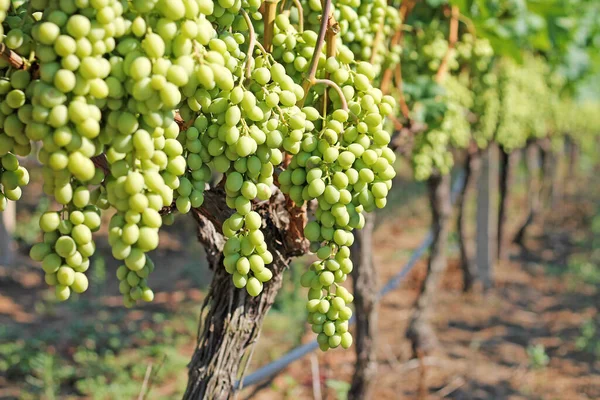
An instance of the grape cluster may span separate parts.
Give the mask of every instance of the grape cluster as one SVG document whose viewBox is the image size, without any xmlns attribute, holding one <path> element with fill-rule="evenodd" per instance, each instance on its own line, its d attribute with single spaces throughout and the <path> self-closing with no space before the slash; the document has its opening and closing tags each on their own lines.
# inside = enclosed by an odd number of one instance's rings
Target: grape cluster
<svg viewBox="0 0 600 400">
<path fill-rule="evenodd" d="M 552 97 L 549 84 L 549 72 L 546 64 L 537 57 L 526 57 L 521 66 L 512 61 L 506 60 L 499 64 L 498 81 L 498 91 L 501 104 L 497 130 L 495 139 L 505 150 L 510 151 L 524 146 L 529 138 L 538 138 L 547 134 L 549 127 L 548 123 L 552 118 Z"/>
<path fill-rule="evenodd" d="M 595 157 L 598 148 L 597 143 L 597 128 L 600 123 L 600 114 L 598 111 L 598 104 L 592 101 L 588 101 L 583 103 L 575 102 L 566 98 L 562 98 L 554 105 L 561 110 L 555 114 L 556 133 L 568 135 L 569 138 L 574 141 L 585 154 L 589 154 L 591 157 Z M 556 135 L 555 141 L 559 141 L 560 136 Z"/>
<path fill-rule="evenodd" d="M 0 36 L 3 40 L 4 36 L 4 32 L 3 28 L 1 24 L 3 23 L 6 18 L 6 17 L 11 5 L 11 0 L 1 0 L 0 3 Z"/>
<path fill-rule="evenodd" d="M 64 300 L 70 296 L 69 285 L 76 293 L 87 289 L 87 280 L 81 277 L 87 268 L 95 248 L 91 231 L 99 229 L 99 209 L 95 203 L 100 199 L 101 191 L 91 189 L 104 181 L 103 171 L 95 167 L 92 158 L 102 152 L 101 132 L 102 114 L 108 92 L 106 80 L 111 69 L 110 64 L 105 57 L 116 45 L 115 38 L 124 27 L 123 5 L 116 1 L 82 3 L 66 2 L 33 5 L 44 10 L 31 29 L 31 37 L 34 43 L 39 77 L 31 82 L 31 119 L 26 123 L 25 132 L 29 140 L 43 143 L 37 156 L 43 166 L 44 186 L 45 193 L 53 196 L 63 207 L 61 212 L 44 214 L 40 220 L 40 226 L 47 236 L 58 229 L 61 235 L 54 242 L 45 239 L 44 243 L 52 248 L 54 253 L 44 258 L 43 264 L 49 283 L 54 281 L 48 274 L 56 273 L 57 299 Z M 52 271 L 58 262 L 58 256 L 68 263 Z M 59 227 L 54 226 L 59 219 Z M 77 246 L 85 246 L 82 251 Z"/>
<path fill-rule="evenodd" d="M 448 174 L 453 165 L 453 158 L 451 148 L 466 148 L 471 138 L 471 125 L 468 119 L 468 114 L 473 106 L 473 93 L 466 83 L 455 77 L 451 76 L 444 81 L 443 86 L 445 91 L 443 100 L 444 112 L 438 119 L 430 118 L 428 131 L 415 137 L 415 144 L 412 155 L 412 159 L 415 177 L 418 181 L 427 179 L 436 171 L 442 174 Z"/>
<path fill-rule="evenodd" d="M 301 284 L 305 287 L 309 288 L 307 308 L 309 312 L 308 320 L 312 325 L 313 332 L 317 334 L 317 341 L 320 347 L 323 351 L 340 346 L 347 349 L 352 345 L 352 337 L 348 330 L 348 322 L 352 315 L 352 310 L 347 305 L 353 301 L 353 296 L 342 286 L 337 286 L 335 292 L 331 292 L 323 297 L 322 289 L 316 285 L 314 280 L 316 273 L 322 266 L 318 262 L 311 265 L 310 271 L 302 277 Z M 327 275 L 321 275 L 321 279 L 325 279 Z"/>
<path fill-rule="evenodd" d="M 21 187 L 26 185 L 29 181 L 29 175 L 26 169 L 19 165 L 19 161 L 15 155 L 11 153 L 5 153 L 3 156 L 1 151 L 0 154 L 0 211 L 4 211 L 8 200 L 15 201 L 19 200 L 22 194 Z"/>
<path fill-rule="evenodd" d="M 58 300 L 65 300 L 69 298 L 72 290 L 77 293 L 81 293 L 87 290 L 89 283 L 84 272 L 88 270 L 90 263 L 89 259 L 95 251 L 95 245 L 92 239 L 92 233 L 100 228 L 101 220 L 99 210 L 92 205 L 82 211 L 76 210 L 69 213 L 47 212 L 40 216 L 40 227 L 44 233 L 44 241 L 33 246 L 30 252 L 31 258 L 36 261 L 41 261 L 46 283 L 55 287 L 56 296 Z"/>
<path fill-rule="evenodd" d="M 353 229 L 360 229 L 365 225 L 362 213 L 384 207 L 395 171 L 392 166 L 396 155 L 387 147 L 391 137 L 383 128 L 383 118 L 393 112 L 394 100 L 371 85 L 376 73 L 368 62 L 354 62 L 354 54 L 346 47 L 341 47 L 335 57 L 326 58 L 324 54 L 317 54 L 323 61 L 324 68 L 317 73 L 317 78 L 331 77 L 328 86 L 338 87 L 340 91 L 330 90 L 326 87 L 314 87 L 308 99 L 313 106 L 305 106 L 302 110 L 317 132 L 298 135 L 300 149 L 294 153 L 287 168 L 279 176 L 280 189 L 299 205 L 316 199 L 318 206 L 315 212 L 315 220 L 307 224 L 304 231 L 305 237 L 311 241 L 311 249 L 319 258 L 302 277 L 303 285 L 310 287 L 308 307 L 313 330 L 319 334 L 320 347 L 325 350 L 331 347 L 348 346 L 352 343 L 346 328 L 352 311 L 345 305 L 351 301 L 351 297 L 340 297 L 341 285 L 353 269 L 349 247 L 354 242 Z M 275 35 L 273 57 L 279 57 L 290 75 L 300 74 L 306 70 L 305 55 L 314 51 L 317 33 L 297 32 L 281 15 L 277 25 L 279 32 Z M 332 111 L 321 118 L 315 106 L 331 100 Z"/>
<path fill-rule="evenodd" d="M 495 122 L 494 112 L 497 108 L 494 103 L 493 78 L 487 76 L 474 85 L 471 75 L 483 76 L 489 68 L 493 55 L 492 49 L 488 41 L 477 39 L 470 34 L 463 34 L 452 51 L 445 35 L 448 29 L 445 21 L 434 19 L 428 24 L 419 21 L 414 24 L 414 31 L 405 37 L 407 51 L 402 54 L 403 62 L 404 97 L 412 110 L 412 118 L 428 125 L 427 131 L 416 136 L 412 156 L 412 162 L 416 180 L 427 180 L 433 173 L 448 174 L 454 163 L 451 148 L 466 148 L 473 137 L 482 145 L 492 138 Z M 470 119 L 484 113 L 490 113 L 486 122 L 475 127 L 476 134 L 472 132 L 474 127 Z M 444 75 L 440 82 L 438 74 L 443 62 L 447 63 Z"/>
<path fill-rule="evenodd" d="M 393 180 L 395 155 L 388 147 L 391 135 L 384 129 L 385 117 L 394 111 L 395 100 L 372 85 L 383 65 L 398 62 L 399 47 L 387 56 L 388 36 L 399 24 L 397 11 L 378 0 L 365 2 L 339 1 L 334 8 L 342 33 L 328 44 L 336 49 L 329 52 L 318 41 L 320 2 L 310 2 L 305 18 L 307 28 L 301 33 L 285 11 L 274 20 L 273 49 L 263 49 L 259 36 L 264 32 L 259 0 L 159 0 L 150 2 L 139 0 L 39 0 L 20 4 L 4 19 L 4 44 L 24 61 L 21 67 L 1 61 L 0 144 L 2 199 L 15 199 L 29 177 L 15 157 L 29 155 L 34 142 L 38 143 L 45 193 L 53 197 L 61 208 L 41 215 L 40 224 L 45 239 L 30 250 L 33 259 L 41 262 L 49 285 L 56 285 L 57 298 L 63 300 L 88 288 L 86 273 L 95 249 L 92 233 L 99 230 L 102 210 L 114 210 L 107 231 L 113 257 L 123 262 L 116 271 L 125 306 L 154 299 L 148 279 L 155 267 L 148 254 L 158 247 L 160 226 L 173 222 L 173 211 L 184 214 L 203 205 L 206 188 L 212 183 L 222 187 L 231 213 L 221 226 L 224 237 L 223 264 L 237 288 L 244 288 L 250 296 L 258 296 L 274 273 L 269 267 L 274 257 L 266 243 L 260 208 L 279 189 L 298 206 L 314 200 L 319 205 L 304 232 L 318 258 L 303 277 L 303 284 L 309 288 L 309 317 L 322 349 L 351 346 L 352 339 L 348 330 L 352 297 L 342 285 L 353 268 L 349 249 L 355 239 L 352 231 L 365 225 L 363 213 L 384 207 Z M 385 40 L 376 39 L 383 25 Z"/>
<path fill-rule="evenodd" d="M 498 116 L 500 109 L 500 102 L 497 90 L 498 79 L 492 63 L 494 52 L 488 40 L 476 37 L 471 34 L 464 34 L 456 45 L 457 59 L 461 65 L 468 68 L 470 81 L 467 85 L 472 92 L 473 100 L 471 110 L 476 117 L 476 121 L 471 126 L 473 138 L 480 148 L 484 148 L 493 139 L 498 122 Z"/>
<path fill-rule="evenodd" d="M 448 26 L 446 21 L 438 19 L 434 19 L 430 21 L 416 21 L 413 25 L 412 33 L 404 35 L 404 49 L 401 55 L 402 63 L 402 74 L 404 79 L 408 82 L 414 82 L 418 76 L 424 76 L 431 77 L 437 72 L 448 52 L 449 44 L 447 36 Z M 451 52 L 447 62 L 449 71 L 456 71 L 460 65 L 457 59 L 457 52 Z"/>
<path fill-rule="evenodd" d="M 2 99 L 0 105 L 0 211 L 4 210 L 9 200 L 16 201 L 20 199 L 22 194 L 22 187 L 29 183 L 29 175 L 26 169 L 20 165 L 18 156 L 27 156 L 31 151 L 30 141 L 25 134 L 25 125 L 31 117 L 31 106 L 28 100 L 27 92 L 31 90 L 30 85 L 31 79 L 30 72 L 23 70 L 12 70 L 4 62 L 0 62 L 0 95 Z M 13 50 L 23 52 L 27 51 L 27 35 L 20 30 L 16 30 L 4 40 L 4 45 Z M 18 24 L 24 29 L 30 29 L 32 23 L 18 18 L 8 17 L 8 22 L 12 27 Z M 0 19 L 5 20 L 4 2 L 0 6 Z"/>
<path fill-rule="evenodd" d="M 335 19 L 339 27 L 339 41 L 353 52 L 356 60 L 373 61 L 372 66 L 378 76 L 383 69 L 393 69 L 400 62 L 401 48 L 399 44 L 391 45 L 391 39 L 395 31 L 399 29 L 401 24 L 400 16 L 397 8 L 387 4 L 386 0 L 370 0 L 366 1 L 350 0 L 338 0 L 333 2 Z M 307 20 L 312 29 L 318 30 L 322 9 L 321 1 L 309 1 Z"/>
</svg>

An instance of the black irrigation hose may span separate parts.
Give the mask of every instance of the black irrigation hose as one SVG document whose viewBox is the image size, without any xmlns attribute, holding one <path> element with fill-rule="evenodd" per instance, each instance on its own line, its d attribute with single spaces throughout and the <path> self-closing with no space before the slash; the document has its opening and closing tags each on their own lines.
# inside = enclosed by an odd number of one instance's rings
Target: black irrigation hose
<svg viewBox="0 0 600 400">
<path fill-rule="evenodd" d="M 237 391 L 243 386 L 245 387 L 254 385 L 263 381 L 270 377 L 278 374 L 291 363 L 302 358 L 315 350 L 319 348 L 317 341 L 314 340 L 310 342 L 296 347 L 280 358 L 260 368 L 241 380 L 236 382 L 235 387 Z M 388 283 L 378 292 L 377 299 L 381 298 L 394 289 L 398 287 L 403 280 L 413 268 L 431 245 L 433 240 L 433 232 L 430 230 L 425 238 L 402 269 L 388 281 Z M 462 188 L 465 177 L 465 173 L 462 169 L 456 177 L 452 187 L 451 196 L 452 205 L 454 204 L 458 195 Z M 352 316 L 348 323 L 351 325 L 355 322 L 355 316 Z"/>
</svg>

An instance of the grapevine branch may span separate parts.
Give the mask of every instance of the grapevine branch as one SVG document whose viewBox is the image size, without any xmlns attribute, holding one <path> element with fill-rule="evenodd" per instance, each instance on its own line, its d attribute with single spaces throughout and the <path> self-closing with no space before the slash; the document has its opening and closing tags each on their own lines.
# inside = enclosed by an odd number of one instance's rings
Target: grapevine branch
<svg viewBox="0 0 600 400">
<path fill-rule="evenodd" d="M 435 79 L 437 83 L 442 83 L 445 79 L 447 75 L 448 71 L 448 65 L 451 58 L 454 52 L 454 48 L 456 43 L 458 39 L 459 17 L 460 14 L 457 6 L 453 6 L 451 9 L 451 13 L 448 49 L 436 74 Z"/>
<path fill-rule="evenodd" d="M 375 37 L 373 42 L 371 55 L 370 60 L 370 64 L 374 64 L 376 57 L 378 48 L 383 39 L 384 35 L 383 36 L 385 21 L 385 16 L 383 16 Z"/>
<path fill-rule="evenodd" d="M 395 75 L 396 83 L 399 94 L 400 109 L 404 117 L 408 121 L 410 121 L 410 110 L 406 102 L 403 91 L 402 65 L 400 61 L 395 70 Z"/>
<path fill-rule="evenodd" d="M 392 38 L 391 43 L 391 47 L 395 46 L 402 43 L 403 34 L 404 32 L 403 28 L 405 20 L 416 4 L 416 0 L 408 1 L 402 3 L 399 9 L 400 21 L 400 25 Z M 384 94 L 388 94 L 390 90 L 390 87 L 394 72 L 393 70 L 387 69 L 384 73 L 382 80 L 381 89 Z"/>
<path fill-rule="evenodd" d="M 272 42 L 274 30 L 274 25 L 277 12 L 277 6 L 278 0 L 269 0 L 264 3 L 265 6 L 263 15 L 265 21 L 264 25 L 263 46 L 269 53 L 272 49 Z"/>
</svg>

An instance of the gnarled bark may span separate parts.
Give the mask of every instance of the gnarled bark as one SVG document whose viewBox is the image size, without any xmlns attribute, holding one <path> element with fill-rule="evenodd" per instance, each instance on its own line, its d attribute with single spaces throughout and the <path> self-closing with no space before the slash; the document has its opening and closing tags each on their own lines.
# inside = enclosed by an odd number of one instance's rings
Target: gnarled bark
<svg viewBox="0 0 600 400">
<path fill-rule="evenodd" d="M 201 319 L 196 348 L 189 366 L 189 377 L 184 399 L 227 399 L 233 397 L 235 383 L 240 374 L 240 364 L 243 357 L 252 347 L 258 338 L 264 318 L 274 301 L 276 294 L 282 283 L 282 274 L 292 257 L 305 253 L 308 245 L 302 235 L 305 214 L 303 210 L 292 207 L 280 192 L 276 193 L 270 202 L 258 203 L 255 208 L 263 218 L 263 230 L 266 242 L 274 258 L 273 263 L 268 266 L 274 274 L 272 280 L 264 284 L 263 292 L 258 297 L 251 297 L 243 290 L 235 288 L 229 275 L 222 265 L 222 249 L 224 240 L 220 232 L 222 222 L 232 213 L 225 205 L 223 189 L 216 188 L 206 192 L 204 206 L 193 213 L 198 225 L 198 238 L 205 246 L 209 263 L 215 274 L 208 293 L 202 307 Z"/>
<path fill-rule="evenodd" d="M 457 227 L 461 260 L 461 268 L 463 272 L 463 290 L 466 292 L 471 291 L 477 278 L 477 270 L 474 258 L 475 250 L 473 240 L 469 238 L 467 233 L 468 217 L 466 212 L 467 198 L 478 178 L 480 170 L 481 162 L 480 154 L 477 148 L 469 149 L 465 163 L 465 177 L 464 182 L 457 200 L 458 215 L 457 222 Z"/>
<path fill-rule="evenodd" d="M 370 398 L 373 380 L 376 374 L 377 369 L 376 350 L 378 329 L 377 324 L 378 317 L 377 308 L 377 277 L 372 255 L 372 236 L 375 218 L 375 214 L 367 214 L 364 228 L 355 233 L 355 241 L 351 250 L 351 255 L 354 265 L 352 273 L 353 281 L 355 313 L 357 322 L 356 327 L 355 339 L 356 359 L 355 370 L 348 399 L 361 400 Z"/>
<path fill-rule="evenodd" d="M 450 175 L 434 175 L 428 181 L 429 196 L 432 214 L 433 241 L 430 252 L 427 274 L 417 301 L 416 308 L 409 325 L 406 336 L 411 341 L 414 353 L 421 356 L 425 355 L 436 346 L 437 340 L 429 319 L 432 310 L 436 292 L 447 266 L 447 247 L 451 210 Z"/>
</svg>

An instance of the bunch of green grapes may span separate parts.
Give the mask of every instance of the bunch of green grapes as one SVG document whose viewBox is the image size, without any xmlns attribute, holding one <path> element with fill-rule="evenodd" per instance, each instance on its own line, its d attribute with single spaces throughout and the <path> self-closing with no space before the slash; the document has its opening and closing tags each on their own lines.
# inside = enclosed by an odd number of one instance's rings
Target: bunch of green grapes
<svg viewBox="0 0 600 400">
<path fill-rule="evenodd" d="M 501 103 L 498 127 L 495 139 L 505 150 L 509 151 L 523 147 L 529 138 L 537 138 L 545 136 L 549 129 L 549 122 L 552 111 L 552 98 L 548 80 L 548 70 L 546 65 L 541 59 L 527 56 L 521 66 L 512 61 L 505 60 L 500 64 L 498 75 L 499 79 L 498 88 Z"/>
<path fill-rule="evenodd" d="M 124 263 L 116 270 L 125 306 L 154 299 L 148 278 L 155 267 L 147 254 L 158 247 L 160 226 L 173 220 L 172 210 L 184 214 L 203 205 L 205 189 L 215 178 L 224 189 L 226 205 L 233 211 L 221 228 L 226 241 L 223 251 L 223 266 L 236 286 L 257 297 L 273 274 L 269 266 L 274 260 L 265 240 L 258 204 L 269 200 L 279 187 L 297 206 L 316 199 L 315 220 L 306 225 L 305 234 L 319 259 L 303 277 L 303 285 L 310 287 L 308 306 L 312 323 L 322 349 L 351 346 L 352 339 L 348 329 L 352 297 L 341 285 L 353 268 L 349 248 L 354 240 L 352 230 L 364 226 L 364 213 L 384 206 L 394 173 L 395 154 L 388 148 L 390 136 L 384 128 L 384 117 L 394 111 L 394 100 L 372 85 L 383 58 L 375 66 L 355 58 L 354 51 L 339 41 L 335 56 L 327 58 L 326 47 L 318 43 L 316 27 L 299 32 L 284 12 L 276 17 L 272 53 L 259 46 L 261 27 L 260 1 L 221 0 L 217 1 L 183 0 L 134 1 L 114 0 L 35 0 L 28 9 L 21 6 L 5 22 L 7 45 L 25 60 L 24 68 L 1 64 L 7 78 L 0 82 L 2 127 L 0 134 L 3 191 L 12 195 L 28 178 L 13 154 L 28 155 L 32 142 L 39 142 L 45 193 L 54 197 L 61 208 L 41 215 L 40 222 L 44 241 L 32 247 L 31 256 L 42 264 L 48 284 L 55 285 L 57 298 L 63 300 L 88 288 L 86 273 L 96 246 L 91 235 L 100 228 L 102 210 L 114 210 L 107 232 L 114 257 Z M 366 43 L 389 11 L 382 2 L 362 5 L 356 17 L 365 33 L 361 38 L 344 38 L 353 43 Z M 349 5 L 341 5 L 349 30 L 358 29 Z M 364 15 L 376 16 L 379 22 L 365 25 Z M 316 76 L 308 77 L 309 66 L 315 61 Z"/>
<path fill-rule="evenodd" d="M 460 65 L 468 69 L 469 78 L 468 87 L 472 90 L 473 98 L 471 110 L 476 118 L 476 122 L 472 123 L 472 136 L 479 147 L 484 148 L 493 138 L 496 130 L 500 108 L 500 101 L 498 95 L 498 80 L 493 65 L 494 50 L 487 39 L 480 38 L 468 33 L 462 36 L 460 41 L 456 44 L 457 60 Z"/>
<path fill-rule="evenodd" d="M 401 58 L 403 78 L 408 82 L 414 81 L 418 76 L 432 76 L 437 72 L 448 52 L 449 46 L 447 35 L 448 29 L 447 24 L 445 20 L 434 19 L 427 22 L 416 21 L 413 25 L 413 30 L 412 34 L 406 34 L 404 38 L 404 44 Z M 457 52 L 452 52 L 447 62 L 449 72 L 456 71 L 460 65 L 457 59 Z"/>
<path fill-rule="evenodd" d="M 412 156 L 412 162 L 416 180 L 427 180 L 433 173 L 448 174 L 454 163 L 451 148 L 466 148 L 471 138 L 471 124 L 469 120 L 469 115 L 474 105 L 474 96 L 466 75 L 458 76 L 449 75 L 442 84 L 438 84 L 424 75 L 420 75 L 416 82 L 421 88 L 407 97 L 413 104 L 413 115 L 417 120 L 421 120 L 428 125 L 428 130 L 416 136 Z"/>
<path fill-rule="evenodd" d="M 3 40 L 4 33 L 3 28 L 1 24 L 3 23 L 6 18 L 6 17 L 11 5 L 11 0 L 1 0 L 0 3 L 0 36 Z"/>
<path fill-rule="evenodd" d="M 351 50 L 357 60 L 373 61 L 372 65 L 378 75 L 384 69 L 393 69 L 400 61 L 401 48 L 399 44 L 391 45 L 390 40 L 396 30 L 400 28 L 401 23 L 398 9 L 387 4 L 386 0 L 371 0 L 367 1 L 347 0 L 333 1 L 335 19 L 339 26 L 339 34 L 340 42 Z M 306 18 L 311 28 L 317 30 L 322 10 L 321 0 L 308 1 L 305 7 Z"/>
<path fill-rule="evenodd" d="M 9 200 L 14 201 L 19 200 L 22 194 L 21 187 L 26 185 L 29 181 L 29 176 L 28 172 L 24 167 L 20 166 L 17 157 L 10 152 L 0 156 L 0 211 L 4 211 Z"/>
<path fill-rule="evenodd" d="M 585 102 L 577 102 L 567 98 L 561 98 L 557 103 L 557 107 L 560 111 L 556 116 L 556 130 L 555 135 L 559 138 L 566 136 L 576 144 L 583 152 L 591 157 L 595 157 L 598 150 L 598 126 L 600 126 L 600 105 L 596 102 L 591 101 Z"/>
<path fill-rule="evenodd" d="M 87 289 L 87 282 L 78 276 L 89 267 L 89 260 L 95 249 L 91 232 L 99 228 L 97 221 L 85 223 L 84 212 L 100 216 L 95 203 L 99 193 L 93 195 L 89 187 L 99 185 L 104 179 L 103 171 L 96 169 L 91 158 L 100 154 L 104 150 L 100 138 L 102 113 L 109 90 L 105 80 L 110 72 L 110 63 L 105 57 L 113 50 L 116 44 L 113 36 L 124 30 L 123 5 L 117 1 L 97 2 L 79 5 L 74 2 L 66 2 L 32 4 L 38 11 L 31 32 L 39 75 L 31 84 L 31 118 L 26 122 L 25 132 L 29 140 L 42 142 L 38 157 L 43 166 L 44 186 L 45 193 L 53 196 L 62 207 L 60 212 L 42 215 L 39 226 L 46 232 L 42 251 L 34 247 L 32 257 L 46 253 L 43 262 L 47 283 L 56 284 L 57 299 L 64 300 L 70 296 L 69 287 L 74 284 L 73 290 L 79 292 Z M 44 219 L 52 219 L 52 224 Z"/>
<path fill-rule="evenodd" d="M 0 105 L 0 211 L 4 210 L 8 201 L 18 201 L 22 194 L 22 187 L 28 184 L 29 180 L 28 171 L 20 165 L 18 156 L 27 156 L 31 151 L 31 143 L 25 132 L 25 124 L 31 119 L 32 109 L 29 98 L 32 90 L 30 71 L 12 68 L 5 60 L 0 60 L 0 95 L 2 99 Z M 3 46 L 23 57 L 29 57 L 31 51 L 30 34 L 34 21 L 33 17 L 23 15 L 26 5 L 14 1 L 15 15 L 9 15 L 10 2 L 6 2 L 0 2 L 0 18 L 3 28 L 6 27 L 8 34 L 2 37 Z"/>
<path fill-rule="evenodd" d="M 101 223 L 100 211 L 95 206 L 89 206 L 81 210 L 75 210 L 71 212 L 45 212 L 40 218 L 40 227 L 44 233 L 43 242 L 34 245 L 29 253 L 33 260 L 41 262 L 45 275 L 45 280 L 48 285 L 55 286 L 55 292 L 58 300 L 65 300 L 69 298 L 72 291 L 82 293 L 87 290 L 89 283 L 85 273 L 91 264 L 89 258 L 95 253 L 95 245 L 92 239 L 92 232 L 99 230 Z"/>
<path fill-rule="evenodd" d="M 315 128 L 298 136 L 299 144 L 287 169 L 279 175 L 280 188 L 298 205 L 316 199 L 318 206 L 315 212 L 315 220 L 308 223 L 304 232 L 319 260 L 313 263 L 302 278 L 302 284 L 310 289 L 308 295 L 309 318 L 322 350 L 341 345 L 345 349 L 353 343 L 346 324 L 352 314 L 348 304 L 353 299 L 340 285 L 353 269 L 349 248 L 354 241 L 353 230 L 364 227 L 364 213 L 384 206 L 395 172 L 392 166 L 396 155 L 387 147 L 391 137 L 383 128 L 384 117 L 394 111 L 394 100 L 371 85 L 376 73 L 371 63 L 354 61 L 354 53 L 341 45 L 335 56 L 326 58 L 324 54 L 319 55 L 325 67 L 318 70 L 316 79 L 332 78 L 329 84 L 312 88 L 302 112 Z M 298 65 L 298 58 L 290 56 L 296 54 L 302 57 L 315 49 L 316 31 L 295 32 L 295 28 L 281 18 L 276 28 L 287 35 L 285 41 L 274 41 L 275 49 L 273 54 L 294 76 L 304 71 L 303 62 Z M 321 116 L 318 111 L 325 104 L 333 110 Z M 330 85 L 340 90 L 329 89 Z"/>
</svg>

